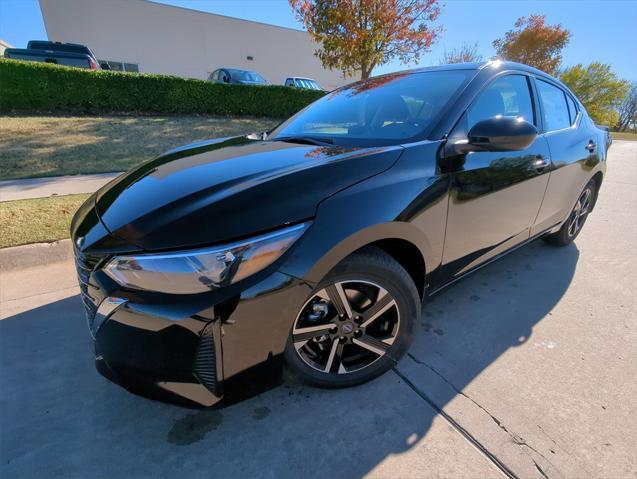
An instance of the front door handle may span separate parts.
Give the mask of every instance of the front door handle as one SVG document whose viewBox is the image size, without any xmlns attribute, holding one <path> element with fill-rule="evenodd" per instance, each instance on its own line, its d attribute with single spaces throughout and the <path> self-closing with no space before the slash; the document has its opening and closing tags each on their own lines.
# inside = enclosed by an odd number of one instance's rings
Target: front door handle
<svg viewBox="0 0 637 479">
<path fill-rule="evenodd" d="M 542 173 L 546 168 L 550 166 L 551 162 L 550 158 L 546 157 L 542 155 L 537 155 L 533 163 L 533 167 L 538 173 Z"/>
<path fill-rule="evenodd" d="M 586 148 L 589 152 L 593 153 L 595 151 L 596 145 L 594 141 L 590 139 L 586 146 Z"/>
</svg>

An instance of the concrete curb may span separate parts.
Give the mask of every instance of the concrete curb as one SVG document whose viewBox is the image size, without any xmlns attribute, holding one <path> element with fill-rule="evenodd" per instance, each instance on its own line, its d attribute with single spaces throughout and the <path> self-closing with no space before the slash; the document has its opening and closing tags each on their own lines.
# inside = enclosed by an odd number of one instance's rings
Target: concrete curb
<svg viewBox="0 0 637 479">
<path fill-rule="evenodd" d="M 73 260 L 73 249 L 71 239 L 64 239 L 50 243 L 39 243 L 13 247 L 0 249 L 0 273 L 4 273 L 36 266 L 42 266 L 54 263 L 69 261 Z"/>
</svg>

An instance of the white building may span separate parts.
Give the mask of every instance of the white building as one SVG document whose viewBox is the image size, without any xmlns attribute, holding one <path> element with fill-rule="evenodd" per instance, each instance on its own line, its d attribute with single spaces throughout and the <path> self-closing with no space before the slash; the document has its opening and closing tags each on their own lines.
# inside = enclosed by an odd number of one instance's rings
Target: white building
<svg viewBox="0 0 637 479">
<path fill-rule="evenodd" d="M 317 47 L 308 34 L 302 31 L 141 0 L 39 0 L 49 40 L 85 44 L 92 50 L 100 61 L 107 61 L 116 69 L 173 75 L 193 78 L 206 79 L 210 73 L 221 67 L 256 70 L 272 84 L 283 84 L 286 77 L 293 76 L 314 78 L 324 88 L 329 90 L 351 81 L 343 78 L 341 72 L 324 69 L 314 53 Z"/>
<path fill-rule="evenodd" d="M 9 48 L 14 48 L 12 45 L 5 41 L 1 39 L 0 40 L 0 57 L 2 57 L 4 53 L 5 50 Z"/>
</svg>

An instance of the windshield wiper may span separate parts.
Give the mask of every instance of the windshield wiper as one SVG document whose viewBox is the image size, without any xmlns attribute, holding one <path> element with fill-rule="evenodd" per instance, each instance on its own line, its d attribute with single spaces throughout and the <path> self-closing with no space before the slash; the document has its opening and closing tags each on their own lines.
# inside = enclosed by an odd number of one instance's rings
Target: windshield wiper
<svg viewBox="0 0 637 479">
<path fill-rule="evenodd" d="M 318 138 L 303 136 L 289 136 L 285 137 L 278 137 L 273 139 L 273 141 L 280 141 L 293 143 L 306 144 L 314 145 L 319 146 L 333 145 L 333 140 L 326 138 Z"/>
</svg>

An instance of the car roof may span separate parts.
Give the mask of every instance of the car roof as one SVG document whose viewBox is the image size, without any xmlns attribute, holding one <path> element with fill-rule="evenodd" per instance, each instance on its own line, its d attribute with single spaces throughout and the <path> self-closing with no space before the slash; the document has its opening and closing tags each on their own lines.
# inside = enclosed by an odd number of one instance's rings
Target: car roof
<svg viewBox="0 0 637 479">
<path fill-rule="evenodd" d="M 423 67 L 391 73 L 387 75 L 436 71 L 471 70 L 482 70 L 490 68 L 495 72 L 500 71 L 512 70 L 523 71 L 547 78 L 554 79 L 549 74 L 530 66 L 517 62 L 497 60 L 491 60 L 482 62 L 473 62 L 450 64 L 444 64 L 436 66 Z"/>
<path fill-rule="evenodd" d="M 56 41 L 42 40 L 29 40 L 28 44 L 29 43 L 42 43 L 49 44 L 64 45 L 82 47 L 88 48 L 86 45 L 77 43 L 63 42 Z"/>
</svg>

